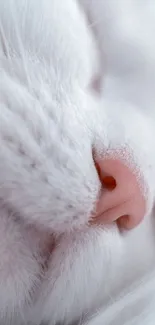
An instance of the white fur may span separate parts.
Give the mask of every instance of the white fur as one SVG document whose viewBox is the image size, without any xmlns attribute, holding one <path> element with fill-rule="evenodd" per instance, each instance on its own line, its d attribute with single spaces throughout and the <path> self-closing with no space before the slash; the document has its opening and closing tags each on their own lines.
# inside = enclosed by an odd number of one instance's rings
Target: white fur
<svg viewBox="0 0 155 325">
<path fill-rule="evenodd" d="M 93 207 L 98 189 L 98 181 L 93 162 L 91 149 L 94 135 L 95 111 L 94 103 L 86 91 L 93 76 L 95 66 L 93 41 L 88 32 L 87 26 L 74 1 L 68 0 L 65 5 L 58 1 L 24 1 L 15 2 L 10 0 L 6 3 L 0 2 L 1 30 L 2 45 L 1 64 L 0 98 L 1 104 L 1 135 L 2 141 L 1 148 L 0 167 L 3 171 L 0 182 L 3 182 L 2 195 L 5 201 L 12 205 L 30 222 L 34 221 L 52 229 L 60 231 L 69 230 L 78 224 L 85 223 Z M 79 202 L 77 211 L 75 207 L 75 202 Z M 58 14 L 62 23 L 58 24 Z M 93 55 L 88 60 L 88 53 Z M 16 189 L 12 191 L 13 184 Z M 64 17 L 64 22 L 60 17 Z"/>
<path fill-rule="evenodd" d="M 112 299 L 117 299 L 119 293 L 125 289 L 128 293 L 128 285 L 140 278 L 147 271 L 154 268 L 154 223 L 151 213 L 155 192 L 155 155 L 152 149 L 152 140 L 155 134 L 153 105 L 154 95 L 152 87 L 154 62 L 151 33 L 148 40 L 138 24 L 138 30 L 141 36 L 140 45 L 136 43 L 134 24 L 132 34 L 126 22 L 129 13 L 135 12 L 135 25 L 139 18 L 138 1 L 127 9 L 121 0 L 115 5 L 113 1 L 96 1 L 91 1 L 91 14 L 88 22 L 84 7 L 79 7 L 75 0 L 8 0 L 4 1 L 0 0 L 0 182 L 0 231 L 1 235 L 0 258 L 0 325 L 38 325 L 42 321 L 46 321 L 53 325 L 60 322 L 67 324 L 92 316 L 98 309 L 104 305 L 101 321 L 105 324 L 111 324 L 108 316 L 108 309 Z M 115 225 L 108 228 L 88 228 L 87 223 L 94 208 L 100 185 L 92 158 L 92 148 L 100 155 L 110 153 L 119 155 L 139 173 L 148 204 L 148 214 L 142 224 L 131 233 L 120 233 Z M 137 54 L 138 49 L 144 55 L 147 68 L 147 78 L 138 75 L 144 64 L 138 65 Z M 104 87 L 97 97 L 91 86 L 96 77 L 100 76 Z M 106 49 L 107 70 L 102 81 L 99 58 L 104 58 L 102 49 Z M 129 35 L 130 44 L 135 44 L 135 48 L 128 61 L 127 48 L 122 40 L 128 40 Z M 102 33 L 89 27 L 89 22 L 100 19 L 104 26 L 97 24 Z M 112 16 L 113 26 L 106 18 L 107 13 Z M 121 12 L 120 7 L 124 15 L 123 23 L 119 25 Z M 133 80 L 138 88 L 133 97 Z M 56 245 L 51 255 L 53 240 L 56 240 Z M 114 305 L 113 318 L 118 310 Z M 102 48 L 102 39 L 106 40 L 104 47 Z M 93 324 L 100 324 L 97 319 Z M 140 101 L 142 93 L 145 98 Z M 146 110 L 144 99 L 148 106 Z"/>
</svg>

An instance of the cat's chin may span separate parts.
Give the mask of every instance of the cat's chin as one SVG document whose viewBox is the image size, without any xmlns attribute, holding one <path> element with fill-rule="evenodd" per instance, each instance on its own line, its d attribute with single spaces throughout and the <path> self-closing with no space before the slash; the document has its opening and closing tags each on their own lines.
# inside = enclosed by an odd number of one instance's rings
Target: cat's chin
<svg viewBox="0 0 155 325">
<path fill-rule="evenodd" d="M 109 286 L 112 280 L 117 279 L 117 275 L 121 267 L 123 251 L 123 240 L 116 224 L 108 227 L 89 227 L 82 231 L 75 232 L 69 235 L 64 235 L 58 240 L 52 253 L 49 265 L 48 272 L 47 282 L 44 283 L 44 290 L 45 295 L 43 298 L 45 308 L 44 315 L 47 320 L 52 316 L 53 319 L 64 322 L 66 316 L 68 321 L 72 321 L 86 310 L 99 307 L 102 302 L 109 296 Z"/>
</svg>

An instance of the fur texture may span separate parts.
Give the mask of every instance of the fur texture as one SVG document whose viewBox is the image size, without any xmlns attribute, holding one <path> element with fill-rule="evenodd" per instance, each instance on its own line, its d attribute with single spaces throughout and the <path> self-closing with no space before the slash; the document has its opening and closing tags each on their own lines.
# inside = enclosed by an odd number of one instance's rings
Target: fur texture
<svg viewBox="0 0 155 325">
<path fill-rule="evenodd" d="M 44 321 L 54 325 L 58 323 L 68 324 L 94 314 L 101 306 L 105 305 L 101 321 L 105 320 L 104 324 L 111 324 L 106 315 L 105 309 L 125 286 L 128 291 L 128 286 L 154 266 L 154 225 L 151 214 L 155 195 L 155 155 L 152 149 L 152 143 L 155 133 L 152 102 L 154 94 L 148 85 L 148 79 L 151 86 L 154 75 L 150 61 L 151 49 L 144 45 L 144 37 L 138 46 L 125 20 L 126 8 L 121 0 L 117 9 L 113 1 L 98 1 L 95 9 L 95 1 L 89 2 L 89 14 L 87 3 L 78 3 L 74 0 L 8 0 L 4 1 L 0 0 L 0 183 L 0 231 L 1 235 L 0 260 L 0 325 L 37 325 Z M 130 165 L 137 174 L 148 203 L 147 216 L 143 223 L 129 234 L 120 233 L 116 225 L 108 228 L 89 228 L 87 224 L 95 207 L 95 203 L 100 189 L 100 183 L 96 172 L 92 155 L 93 148 L 97 155 L 105 156 L 109 154 L 116 155 Z M 139 64 L 137 50 L 144 54 L 146 64 L 148 68 L 146 77 L 138 79 L 143 64 Z M 131 53 L 129 63 L 126 58 L 127 48 L 122 40 L 128 40 L 128 45 L 135 43 L 135 50 Z M 101 88 L 98 96 L 92 88 L 92 84 L 96 77 L 101 79 Z M 147 110 L 144 101 L 140 98 L 146 85 L 148 100 Z M 131 13 L 136 9 L 135 23 L 139 17 L 138 1 L 132 6 Z M 119 26 L 121 7 L 124 15 L 124 24 Z M 102 70 L 104 56 L 107 63 L 103 79 Z M 134 90 L 132 80 L 138 85 L 137 96 Z M 113 24 L 106 19 L 107 15 L 112 18 Z M 95 21 L 97 27 L 89 28 Z M 136 264 L 135 270 L 130 268 Z"/>
</svg>

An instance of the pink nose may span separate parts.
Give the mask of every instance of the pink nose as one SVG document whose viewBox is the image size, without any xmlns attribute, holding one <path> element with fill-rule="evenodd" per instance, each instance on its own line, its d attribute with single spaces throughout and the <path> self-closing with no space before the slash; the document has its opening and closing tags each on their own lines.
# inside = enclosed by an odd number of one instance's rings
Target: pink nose
<svg viewBox="0 0 155 325">
<path fill-rule="evenodd" d="M 142 220 L 145 214 L 146 206 L 145 199 L 141 191 L 135 175 L 130 168 L 127 167 L 123 162 L 109 158 L 109 159 L 99 161 L 96 165 L 102 186 L 103 186 L 100 197 L 97 204 L 96 214 L 93 219 L 93 223 L 98 224 L 102 224 L 111 223 L 115 221 L 123 228 L 130 229 L 136 227 Z"/>
</svg>

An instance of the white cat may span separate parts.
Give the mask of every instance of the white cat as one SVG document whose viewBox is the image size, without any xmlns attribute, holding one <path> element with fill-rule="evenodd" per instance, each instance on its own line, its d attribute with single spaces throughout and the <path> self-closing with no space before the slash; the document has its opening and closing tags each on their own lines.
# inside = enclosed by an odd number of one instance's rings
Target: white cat
<svg viewBox="0 0 155 325">
<path fill-rule="evenodd" d="M 112 36 L 107 44 L 108 71 L 104 74 L 105 90 L 96 94 L 92 87 L 93 81 L 98 77 L 102 79 L 102 50 L 98 45 L 98 36 L 94 36 L 84 8 L 74 0 L 8 0 L 4 1 L 0 0 L 0 173 L 0 232 L 1 236 L 0 257 L 0 325 L 38 325 L 42 322 L 69 324 L 94 314 L 100 307 L 105 306 L 123 289 L 143 274 L 154 265 L 154 250 L 153 221 L 150 215 L 153 205 L 155 190 L 154 180 L 155 174 L 155 156 L 152 149 L 152 141 L 155 132 L 150 98 L 150 115 L 140 109 L 140 102 L 129 100 L 128 92 L 123 78 L 119 80 L 124 86 L 123 97 L 113 69 L 116 65 L 117 49 Z M 122 232 L 116 224 L 90 226 L 89 222 L 96 208 L 96 204 L 101 188 L 101 183 L 95 167 L 93 153 L 95 149 L 96 157 L 103 159 L 108 151 L 119 159 L 125 160 L 131 170 L 136 166 L 140 175 L 140 183 L 143 187 L 147 210 L 145 219 L 139 226 L 130 232 Z M 114 17 L 113 31 L 103 15 L 102 19 L 111 35 L 116 31 L 125 30 L 122 25 L 120 30 L 115 23 L 121 13 L 118 11 Z M 105 8 L 117 9 L 111 0 L 111 8 L 105 3 Z M 132 161 L 127 159 L 132 150 Z M 150 70 L 153 79 L 153 66 Z M 126 156 L 121 156 L 123 149 Z M 128 38 L 124 32 L 124 39 Z M 119 68 L 117 74 L 119 79 Z"/>
</svg>

